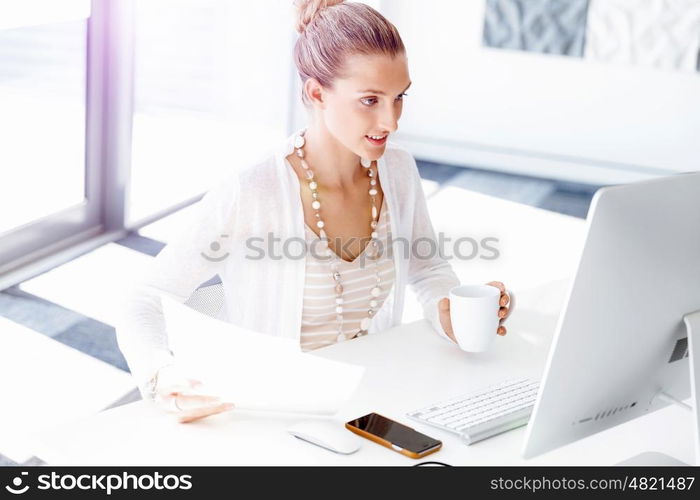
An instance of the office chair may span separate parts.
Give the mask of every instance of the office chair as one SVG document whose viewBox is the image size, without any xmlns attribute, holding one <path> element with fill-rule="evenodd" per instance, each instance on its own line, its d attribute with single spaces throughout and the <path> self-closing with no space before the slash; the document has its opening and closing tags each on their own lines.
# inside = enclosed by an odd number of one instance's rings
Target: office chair
<svg viewBox="0 0 700 500">
<path fill-rule="evenodd" d="M 204 284 L 194 291 L 184 304 L 199 312 L 217 318 L 220 311 L 223 305 L 224 297 L 222 282 L 211 284 Z"/>
</svg>

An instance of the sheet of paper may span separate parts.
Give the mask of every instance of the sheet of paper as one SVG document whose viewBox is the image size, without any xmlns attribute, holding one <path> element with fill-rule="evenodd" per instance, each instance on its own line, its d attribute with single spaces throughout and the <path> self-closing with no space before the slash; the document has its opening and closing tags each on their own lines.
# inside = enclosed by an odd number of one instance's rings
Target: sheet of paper
<svg viewBox="0 0 700 500">
<path fill-rule="evenodd" d="M 352 395 L 359 384 L 365 371 L 364 367 L 330 360 L 302 351 L 296 341 L 256 332 L 204 315 L 169 297 L 163 295 L 162 299 L 167 328 L 169 345 L 177 359 L 196 378 L 202 380 L 209 388 L 226 401 L 231 401 L 240 409 L 263 411 L 297 412 L 324 415 L 331 415 L 337 412 Z"/>
</svg>

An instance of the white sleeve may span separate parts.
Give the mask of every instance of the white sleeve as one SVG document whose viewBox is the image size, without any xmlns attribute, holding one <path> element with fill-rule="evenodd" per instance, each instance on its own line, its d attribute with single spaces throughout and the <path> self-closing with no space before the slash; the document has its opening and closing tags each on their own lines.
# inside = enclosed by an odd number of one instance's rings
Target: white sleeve
<svg viewBox="0 0 700 500">
<path fill-rule="evenodd" d="M 459 280 L 448 262 L 443 258 L 428 211 L 419 173 L 415 160 L 410 153 L 405 152 L 409 159 L 411 175 L 413 179 L 415 203 L 411 248 L 407 281 L 416 295 L 423 308 L 424 316 L 439 336 L 449 342 L 454 343 L 446 334 L 439 321 L 438 302 L 443 298 L 449 296 L 450 289 L 460 284 Z"/>
<path fill-rule="evenodd" d="M 193 215 L 187 224 L 174 240 L 170 241 L 149 264 L 144 274 L 131 280 L 131 284 L 122 298 L 120 313 L 116 328 L 117 343 L 129 366 L 132 375 L 144 399 L 148 399 L 149 393 L 148 384 L 158 369 L 175 361 L 168 345 L 166 327 L 160 295 L 165 294 L 181 302 L 185 302 L 199 285 L 216 275 L 223 266 L 223 260 L 215 259 L 226 254 L 228 239 L 224 236 L 231 232 L 238 185 L 237 178 L 229 177 L 205 194 L 197 204 Z"/>
</svg>

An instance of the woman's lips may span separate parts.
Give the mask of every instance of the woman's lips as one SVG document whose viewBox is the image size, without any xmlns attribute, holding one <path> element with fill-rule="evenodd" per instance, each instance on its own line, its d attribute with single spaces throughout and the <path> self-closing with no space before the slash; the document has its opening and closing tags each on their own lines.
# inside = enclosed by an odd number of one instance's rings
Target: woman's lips
<svg viewBox="0 0 700 500">
<path fill-rule="evenodd" d="M 365 136 L 365 137 L 371 144 L 381 146 L 379 145 L 383 145 L 386 142 L 388 135 L 386 136 L 384 136 L 384 138 L 380 140 L 373 139 L 370 137 L 369 136 Z"/>
</svg>

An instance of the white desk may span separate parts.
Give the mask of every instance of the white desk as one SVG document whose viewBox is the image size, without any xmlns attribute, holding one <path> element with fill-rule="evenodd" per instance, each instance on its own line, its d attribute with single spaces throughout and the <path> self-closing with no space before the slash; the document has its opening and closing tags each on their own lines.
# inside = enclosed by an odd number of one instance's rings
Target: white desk
<svg viewBox="0 0 700 500">
<path fill-rule="evenodd" d="M 523 374 L 537 376 L 543 367 L 550 335 L 544 334 L 530 342 L 515 333 L 498 339 L 494 351 L 481 355 L 464 353 L 434 335 L 424 320 L 318 351 L 318 355 L 333 359 L 363 364 L 368 368 L 365 377 L 355 396 L 336 417 L 342 422 L 374 410 L 444 441 L 443 448 L 429 459 L 456 465 L 508 464 L 513 465 L 609 465 L 646 450 L 662 451 L 685 461 L 691 460 L 690 415 L 677 408 L 669 408 L 528 461 L 520 457 L 524 427 L 469 446 L 462 444 L 456 435 L 413 422 L 405 416 L 406 411 L 416 409 L 427 403 L 496 381 L 508 375 Z M 300 417 L 234 411 L 189 424 L 179 424 L 173 418 L 142 402 L 137 402 L 37 434 L 34 453 L 51 465 L 324 465 L 412 465 L 418 462 L 365 440 L 357 454 L 341 456 L 298 440 L 286 433 L 286 427 Z"/>
<path fill-rule="evenodd" d="M 524 427 L 466 447 L 456 435 L 410 421 L 404 414 L 430 403 L 516 375 L 539 376 L 543 370 L 549 345 L 582 241 L 584 221 L 456 188 L 441 190 L 429 199 L 429 207 L 436 229 L 452 237 L 498 237 L 501 259 L 451 261 L 462 283 L 501 279 L 517 293 L 517 306 L 507 323 L 509 335 L 497 339 L 493 351 L 480 355 L 467 354 L 433 334 L 424 320 L 414 321 L 419 308 L 407 297 L 405 324 L 385 332 L 319 350 L 315 355 L 367 366 L 367 372 L 358 392 L 336 417 L 341 422 L 374 411 L 400 421 L 443 441 L 443 449 L 425 458 L 453 464 L 611 465 L 644 451 L 661 451 L 689 463 L 692 458 L 690 413 L 673 406 L 526 462 L 520 457 Z M 300 417 L 234 411 L 184 425 L 140 401 L 36 434 L 34 453 L 51 465 L 259 465 L 268 464 L 413 465 L 418 462 L 364 439 L 361 451 L 344 457 L 292 438 L 285 428 Z"/>
<path fill-rule="evenodd" d="M 88 415 L 92 415 L 111 404 L 133 388 L 133 378 L 124 371 L 6 318 L 0 317 L 0 409 L 0 453 L 21 464 L 32 457 L 32 450 L 27 440 L 27 434 L 59 424 L 66 424 Z"/>
</svg>

